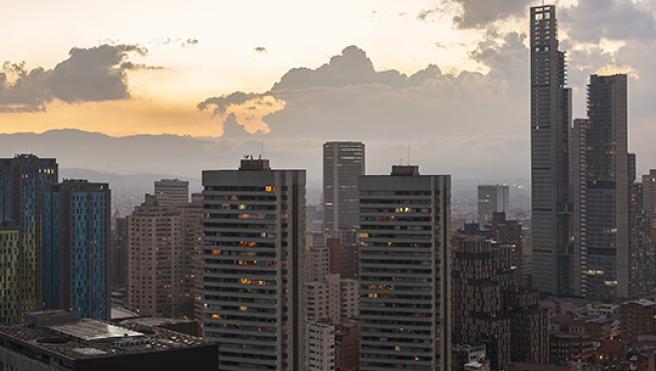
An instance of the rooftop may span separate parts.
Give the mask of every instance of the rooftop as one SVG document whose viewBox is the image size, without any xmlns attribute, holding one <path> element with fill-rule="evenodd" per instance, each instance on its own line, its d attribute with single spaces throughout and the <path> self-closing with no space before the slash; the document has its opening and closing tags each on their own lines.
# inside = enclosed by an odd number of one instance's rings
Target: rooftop
<svg viewBox="0 0 656 371">
<path fill-rule="evenodd" d="M 94 358 L 99 358 L 165 351 L 187 348 L 204 347 L 212 344 L 198 338 L 156 327 L 133 323 L 116 325 L 106 322 L 88 319 L 81 320 L 55 312 L 43 312 L 34 320 L 28 321 L 28 325 L 0 326 L 0 340 L 10 343 L 14 343 L 31 350 L 31 354 L 48 354 L 49 356 L 71 361 Z"/>
</svg>

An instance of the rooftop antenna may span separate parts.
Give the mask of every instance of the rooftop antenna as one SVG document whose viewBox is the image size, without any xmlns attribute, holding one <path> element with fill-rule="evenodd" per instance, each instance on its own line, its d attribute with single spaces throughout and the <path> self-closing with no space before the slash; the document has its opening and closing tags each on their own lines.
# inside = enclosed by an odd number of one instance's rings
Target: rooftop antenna
<svg viewBox="0 0 656 371">
<path fill-rule="evenodd" d="M 408 144 L 407 149 L 407 164 L 409 167 L 410 163 L 410 147 Z"/>
</svg>

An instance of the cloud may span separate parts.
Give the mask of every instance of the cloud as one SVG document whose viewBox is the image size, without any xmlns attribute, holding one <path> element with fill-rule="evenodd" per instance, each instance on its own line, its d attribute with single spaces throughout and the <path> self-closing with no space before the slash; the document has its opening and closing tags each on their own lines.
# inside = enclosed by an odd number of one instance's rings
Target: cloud
<svg viewBox="0 0 656 371">
<path fill-rule="evenodd" d="M 218 117 L 221 124 L 224 130 L 227 121 L 236 122 L 243 126 L 249 133 L 269 132 L 269 127 L 263 120 L 264 117 L 272 113 L 283 109 L 285 105 L 284 101 L 278 99 L 268 94 L 236 92 L 227 95 L 208 98 L 197 104 L 197 109 L 201 111 L 210 110 L 213 116 Z"/>
<path fill-rule="evenodd" d="M 430 15 L 436 11 L 436 9 L 423 9 L 418 13 L 417 18 L 418 20 L 425 21 Z"/>
<path fill-rule="evenodd" d="M 454 5 L 460 7 L 460 14 L 454 17 L 454 22 L 457 27 L 465 29 L 474 28 L 484 28 L 498 20 L 502 20 L 512 16 L 517 16 L 528 12 L 528 8 L 532 2 L 529 0 L 487 0 L 483 1 L 479 0 L 446 0 L 446 5 Z"/>
<path fill-rule="evenodd" d="M 560 17 L 561 21 L 568 24 L 568 36 L 580 42 L 598 43 L 604 38 L 614 40 L 639 39 L 648 40 L 656 37 L 656 21 L 653 11 L 639 5 L 630 0 L 578 0 L 578 6 L 562 9 Z"/>
<path fill-rule="evenodd" d="M 404 156 L 407 144 L 412 143 L 417 150 L 416 160 L 430 163 L 434 171 L 447 171 L 448 158 L 457 153 L 465 173 L 486 162 L 491 167 L 492 158 L 507 160 L 513 169 L 524 167 L 524 158 L 511 152 L 523 147 L 516 144 L 524 135 L 528 136 L 528 93 L 527 78 L 503 81 L 501 77 L 526 68 L 527 59 L 521 36 L 513 35 L 499 42 L 481 45 L 476 57 L 493 68 L 501 67 L 504 53 L 512 55 L 504 70 L 486 75 L 469 72 L 453 75 L 443 73 L 437 65 L 430 65 L 408 76 L 396 70 L 377 70 L 365 51 L 354 46 L 350 46 L 321 66 L 314 68 L 295 68 L 288 71 L 268 91 L 260 93 L 247 93 L 239 92 L 209 99 L 198 105 L 200 109 L 213 111 L 222 123 L 233 118 L 242 126 L 248 129 L 249 124 L 238 116 L 228 117 L 238 106 L 247 107 L 253 99 L 267 97 L 284 102 L 284 107 L 263 115 L 261 120 L 268 126 L 268 133 L 263 136 L 269 144 L 284 141 L 316 141 L 335 139 L 365 140 L 368 144 L 381 148 L 382 152 L 372 163 L 386 163 L 382 168 Z M 229 138 L 234 131 L 226 130 L 224 136 Z M 496 155 L 485 154 L 493 149 Z"/>
<path fill-rule="evenodd" d="M 134 64 L 127 59 L 132 53 L 143 56 L 147 54 L 147 49 L 136 45 L 105 45 L 89 48 L 74 48 L 70 50 L 68 59 L 59 63 L 52 69 L 48 70 L 38 67 L 28 71 L 23 63 L 5 63 L 0 74 L 0 112 L 24 112 L 45 111 L 48 103 L 55 99 L 70 103 L 113 100 L 129 98 L 127 71 L 136 69 L 153 68 L 142 64 Z M 8 78 L 13 76 L 13 81 Z"/>
<path fill-rule="evenodd" d="M 259 47 L 255 47 L 254 50 L 257 53 L 266 53 L 268 51 L 266 47 L 258 46 Z"/>
</svg>

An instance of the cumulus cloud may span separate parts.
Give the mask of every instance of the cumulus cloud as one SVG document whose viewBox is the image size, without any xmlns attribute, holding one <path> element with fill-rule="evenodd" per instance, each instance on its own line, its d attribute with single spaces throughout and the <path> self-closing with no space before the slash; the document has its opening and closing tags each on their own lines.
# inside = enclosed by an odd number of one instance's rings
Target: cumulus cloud
<svg viewBox="0 0 656 371">
<path fill-rule="evenodd" d="M 469 28 L 483 28 L 496 21 L 510 17 L 524 14 L 533 1 L 529 0 L 487 0 L 483 1 L 477 0 L 446 0 L 447 4 L 458 6 L 460 9 L 460 13 L 454 17 L 454 23 L 460 28 L 468 29 Z"/>
<path fill-rule="evenodd" d="M 69 58 L 49 70 L 39 67 L 28 71 L 23 63 L 5 63 L 0 74 L 0 112 L 24 112 L 45 111 L 46 105 L 54 99 L 58 99 L 70 103 L 124 99 L 129 97 L 127 70 L 151 68 L 142 64 L 135 65 L 127 60 L 131 54 L 146 55 L 148 50 L 137 45 L 105 45 L 89 48 L 73 48 L 69 53 Z"/>
<path fill-rule="evenodd" d="M 404 155 L 407 143 L 412 143 L 417 149 L 417 161 L 434 162 L 457 153 L 469 171 L 485 157 L 483 153 L 492 150 L 518 167 L 523 166 L 523 159 L 509 153 L 522 147 L 516 144 L 528 130 L 526 119 L 528 112 L 527 86 L 508 86 L 516 81 L 504 82 L 496 75 L 466 72 L 458 75 L 444 74 L 437 65 L 430 65 L 408 76 L 396 70 L 377 70 L 365 51 L 352 45 L 317 68 L 294 68 L 282 76 L 269 91 L 258 93 L 239 92 L 209 99 L 199 104 L 199 109 L 210 110 L 224 122 L 234 119 L 243 127 L 250 126 L 237 115 L 230 116 L 238 105 L 251 106 L 249 102 L 256 98 L 271 97 L 284 103 L 284 107 L 261 117 L 270 130 L 266 136 L 267 142 L 320 140 L 335 138 L 364 140 L 372 146 L 390 147 L 375 161 L 394 162 Z M 508 71 L 525 69 L 526 58 L 518 57 L 525 49 L 521 42 L 521 36 L 515 35 L 504 41 L 479 46 L 478 59 L 493 66 L 501 65 L 501 56 L 494 53 L 517 55 L 505 66 Z M 224 137 L 229 137 L 235 130 L 224 130 Z"/>
</svg>

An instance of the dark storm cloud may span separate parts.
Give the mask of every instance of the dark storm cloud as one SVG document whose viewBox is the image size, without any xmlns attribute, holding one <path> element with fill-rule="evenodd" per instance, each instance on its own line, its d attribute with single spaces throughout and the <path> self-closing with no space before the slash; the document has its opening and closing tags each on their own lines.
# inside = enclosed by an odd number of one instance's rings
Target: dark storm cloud
<svg viewBox="0 0 656 371">
<path fill-rule="evenodd" d="M 561 21 L 568 25 L 568 35 L 577 41 L 597 43 L 602 38 L 618 40 L 635 39 L 633 38 L 648 40 L 656 37 L 656 20 L 652 10 L 640 6 L 629 0 L 579 0 L 578 6 L 566 8 L 561 11 Z"/>
<path fill-rule="evenodd" d="M 73 48 L 69 53 L 69 58 L 49 70 L 39 67 L 28 71 L 23 63 L 19 64 L 4 63 L 0 81 L 0 112 L 22 112 L 45 111 L 47 104 L 56 98 L 69 103 L 124 99 L 129 97 L 126 71 L 134 69 L 152 68 L 141 64 L 136 65 L 126 60 L 130 54 L 146 55 L 147 50 L 137 45 L 102 45 L 97 47 L 87 48 Z"/>
</svg>

